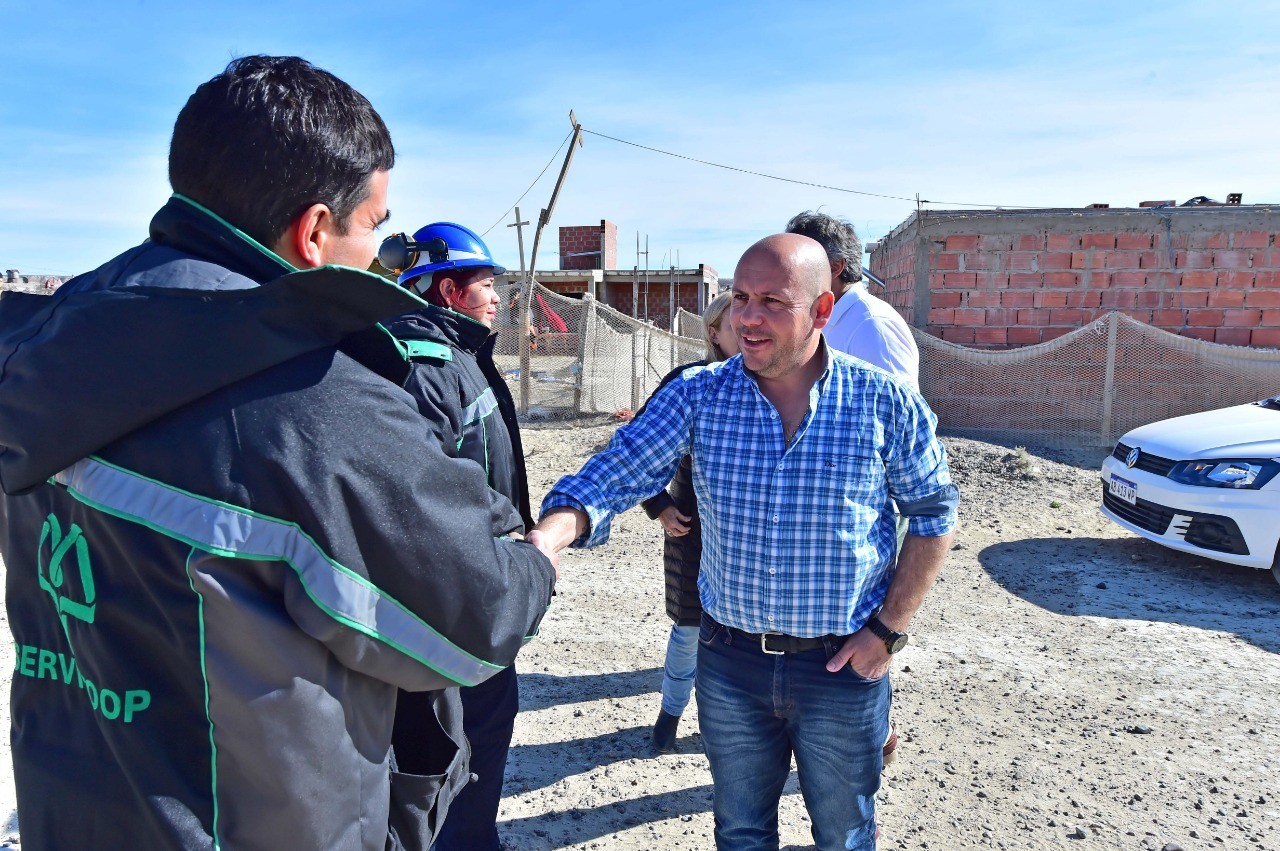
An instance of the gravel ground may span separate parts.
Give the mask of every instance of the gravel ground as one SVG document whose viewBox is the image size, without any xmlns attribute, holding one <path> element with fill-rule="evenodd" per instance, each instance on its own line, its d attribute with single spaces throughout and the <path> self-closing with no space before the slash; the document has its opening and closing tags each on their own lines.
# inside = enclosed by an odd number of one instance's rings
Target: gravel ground
<svg viewBox="0 0 1280 851">
<path fill-rule="evenodd" d="M 1269 574 L 1181 555 L 1134 537 L 1098 512 L 1100 451 L 1026 453 L 964 438 L 946 438 L 953 474 L 962 492 L 961 529 L 942 578 L 912 626 L 912 640 L 893 672 L 901 755 L 885 774 L 880 806 L 881 848 L 1280 849 L 1280 708 L 1280 589 Z M 693 704 L 682 722 L 678 754 L 653 756 L 646 736 L 656 715 L 668 621 L 663 613 L 660 528 L 637 509 L 618 517 L 611 542 L 601 549 L 565 553 L 559 592 L 540 634 L 521 657 L 523 711 L 518 721 L 502 815 L 506 840 L 515 849 L 588 848 L 712 848 L 711 788 Z M 612 425 L 528 427 L 525 438 L 535 498 L 607 441 Z M 809 825 L 793 774 L 781 806 L 782 839 L 787 849 L 811 848 Z"/>
<path fill-rule="evenodd" d="M 1127 534 L 1098 513 L 1100 452 L 1023 452 L 974 440 L 947 438 L 953 474 L 962 491 L 961 528 L 944 573 L 912 627 L 912 640 L 893 672 L 901 756 L 887 769 L 880 797 L 881 849 L 1280 849 L 1280 707 L 1280 588 L 1268 573 L 1182 556 Z M 707 849 L 712 844 L 711 787 L 693 704 L 682 721 L 677 754 L 653 755 L 647 735 L 658 709 L 662 659 L 669 622 L 663 612 L 660 527 L 635 509 L 617 519 L 612 541 L 602 549 L 565 553 L 557 596 L 540 632 L 519 660 L 523 712 L 518 719 L 500 822 L 510 849 Z M 595 423 L 527 426 L 524 436 L 535 500 L 609 438 L 613 425 Z M 809 825 L 793 774 L 781 804 L 782 844 L 789 849 L 811 848 Z M 12 777 L 0 772 L 0 811 L 13 813 Z M 0 667 L 8 677 L 14 652 L 6 634 Z M 10 815 L 0 838 L 16 839 L 16 816 Z"/>
</svg>

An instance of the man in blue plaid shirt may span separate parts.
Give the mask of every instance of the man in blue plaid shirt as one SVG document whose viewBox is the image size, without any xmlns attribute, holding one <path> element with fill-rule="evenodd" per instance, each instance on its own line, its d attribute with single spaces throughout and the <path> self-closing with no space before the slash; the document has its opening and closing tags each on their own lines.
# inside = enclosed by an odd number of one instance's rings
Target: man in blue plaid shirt
<svg viewBox="0 0 1280 851">
<path fill-rule="evenodd" d="M 560 479 L 543 503 L 543 519 L 530 536 L 552 546 L 596 546 L 608 539 L 611 516 L 658 492 L 670 479 L 683 455 L 690 454 L 704 533 L 699 589 L 704 610 L 697 671 L 699 719 L 713 776 L 716 847 L 736 851 L 778 848 L 777 806 L 794 754 L 818 849 L 875 849 L 874 802 L 888 722 L 890 656 L 906 644 L 906 629 L 940 570 L 953 537 L 958 499 L 929 408 L 907 382 L 826 346 L 820 331 L 832 313 L 828 258 L 818 243 L 802 235 L 782 234 L 763 239 L 745 253 L 735 272 L 730 322 L 743 354 L 724 362 L 688 370 L 651 399 L 641 417 L 618 430 L 609 445 L 574 475 Z M 891 497 L 910 523 L 895 567 L 895 523 Z"/>
</svg>

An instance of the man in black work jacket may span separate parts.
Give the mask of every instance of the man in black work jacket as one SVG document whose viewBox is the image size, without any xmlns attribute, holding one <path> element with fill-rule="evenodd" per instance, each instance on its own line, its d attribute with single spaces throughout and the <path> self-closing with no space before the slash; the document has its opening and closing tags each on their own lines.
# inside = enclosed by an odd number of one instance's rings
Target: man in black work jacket
<svg viewBox="0 0 1280 851">
<path fill-rule="evenodd" d="M 546 611 L 554 581 L 554 564 L 532 544 L 508 536 L 521 525 L 513 508 L 502 518 L 481 469 L 445 454 L 401 384 L 406 363 L 389 337 L 387 358 L 348 355 L 344 339 L 423 304 L 409 293 L 363 271 L 372 260 L 395 152 L 385 125 L 365 98 L 338 79 L 298 58 L 250 56 L 198 88 L 177 118 L 170 151 L 171 198 L 152 220 L 149 240 L 46 297 L 4 297 L 0 308 L 0 544 L 7 571 L 7 608 L 19 658 L 12 689 L 12 747 L 22 838 L 33 848 L 423 849 L 467 769 L 453 694 L 505 670 Z M 390 741 L 398 689 L 433 693 L 431 719 L 444 729 L 428 774 L 397 773 Z"/>
</svg>

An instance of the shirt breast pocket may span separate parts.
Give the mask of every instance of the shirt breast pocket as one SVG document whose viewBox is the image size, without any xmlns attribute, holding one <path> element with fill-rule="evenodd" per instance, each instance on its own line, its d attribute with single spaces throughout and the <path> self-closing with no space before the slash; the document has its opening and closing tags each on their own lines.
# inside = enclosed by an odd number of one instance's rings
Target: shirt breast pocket
<svg viewBox="0 0 1280 851">
<path fill-rule="evenodd" d="M 862 506 L 877 505 L 884 499 L 886 481 L 883 463 L 877 456 L 854 454 L 832 454 L 821 458 L 818 480 L 823 496 L 843 503 L 852 502 Z"/>
</svg>

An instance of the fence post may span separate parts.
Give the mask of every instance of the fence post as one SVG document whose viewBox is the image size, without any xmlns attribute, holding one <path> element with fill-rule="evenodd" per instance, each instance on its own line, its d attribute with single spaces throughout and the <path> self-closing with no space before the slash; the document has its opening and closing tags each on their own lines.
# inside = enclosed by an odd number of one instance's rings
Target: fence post
<svg viewBox="0 0 1280 851">
<path fill-rule="evenodd" d="M 1107 349 L 1102 403 L 1101 438 L 1104 443 L 1109 441 L 1112 429 L 1113 406 L 1115 394 L 1115 373 L 1119 312 L 1110 312 L 1107 317 Z"/>
<path fill-rule="evenodd" d="M 520 357 L 520 391 L 519 412 L 522 417 L 527 414 L 529 406 L 531 375 L 531 312 L 533 301 L 533 289 L 536 284 L 531 277 L 525 286 L 521 287 L 522 291 L 520 296 L 521 314 L 519 349 Z"/>
<path fill-rule="evenodd" d="M 631 392 L 632 400 L 631 409 L 634 411 L 639 409 L 640 405 L 640 373 L 638 370 L 638 365 L 640 361 L 638 350 L 640 341 L 641 329 L 636 328 L 631 335 L 632 345 L 632 356 L 631 360 L 632 368 Z"/>
<path fill-rule="evenodd" d="M 587 355 L 589 351 L 588 335 L 594 334 L 595 312 L 595 299 L 588 293 L 583 299 L 586 308 L 583 317 L 578 350 L 578 360 L 579 368 L 574 390 L 574 412 L 579 415 L 583 414 L 582 404 L 587 365 Z"/>
</svg>

